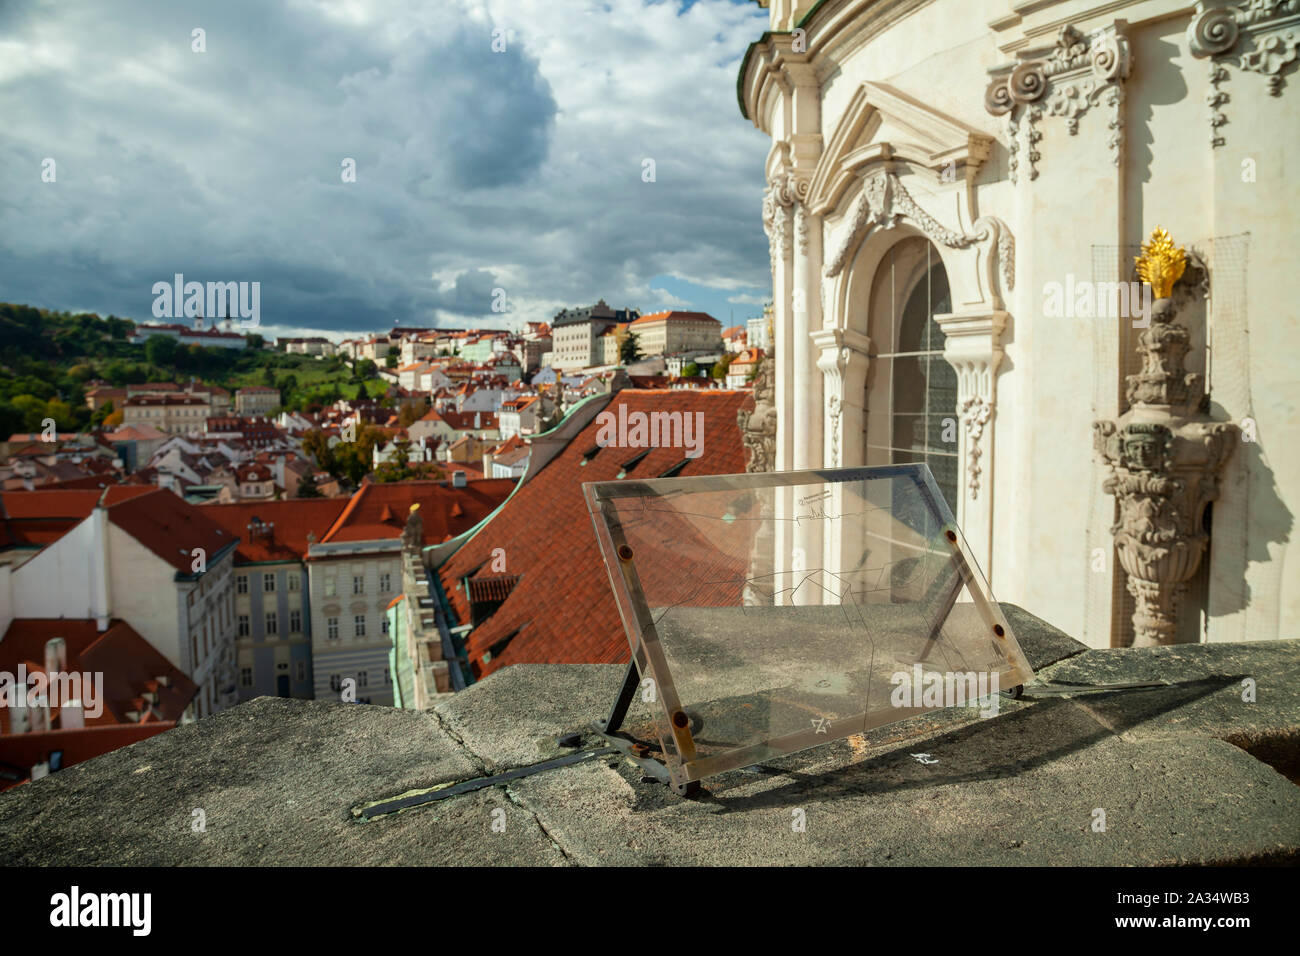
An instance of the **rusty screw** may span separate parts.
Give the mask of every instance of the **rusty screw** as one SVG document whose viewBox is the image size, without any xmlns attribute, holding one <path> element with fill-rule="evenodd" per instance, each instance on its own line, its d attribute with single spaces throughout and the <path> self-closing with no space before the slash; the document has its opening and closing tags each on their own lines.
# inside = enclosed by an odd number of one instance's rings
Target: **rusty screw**
<svg viewBox="0 0 1300 956">
<path fill-rule="evenodd" d="M 1003 638 L 1005 634 L 1004 628 L 999 624 L 995 624 L 993 629 L 995 634 L 1000 638 Z"/>
<path fill-rule="evenodd" d="M 684 729 L 689 725 L 689 719 L 685 712 L 681 710 L 679 710 L 672 715 L 672 722 L 676 727 Z"/>
<path fill-rule="evenodd" d="M 633 555 L 633 551 L 631 547 L 625 544 L 618 547 L 618 554 L 620 559 L 626 562 L 632 560 Z"/>
<path fill-rule="evenodd" d="M 955 543 L 957 539 L 956 534 L 952 529 L 946 531 L 946 536 L 949 541 Z"/>
</svg>

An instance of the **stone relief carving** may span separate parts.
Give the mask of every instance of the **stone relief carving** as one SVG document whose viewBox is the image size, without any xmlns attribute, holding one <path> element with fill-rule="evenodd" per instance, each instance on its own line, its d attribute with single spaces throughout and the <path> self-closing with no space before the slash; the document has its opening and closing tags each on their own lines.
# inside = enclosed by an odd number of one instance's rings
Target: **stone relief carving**
<svg viewBox="0 0 1300 956">
<path fill-rule="evenodd" d="M 917 204 L 896 175 L 890 171 L 879 170 L 864 179 L 862 187 L 835 235 L 823 271 L 826 278 L 833 278 L 843 270 L 850 254 L 873 229 L 892 229 L 904 217 L 914 224 L 930 239 L 949 248 L 965 248 L 981 242 L 990 242 L 996 249 L 1003 283 L 1008 290 L 1014 290 L 1014 237 L 1004 223 L 995 217 L 985 216 L 975 220 L 971 233 L 959 233 L 942 225 Z"/>
<path fill-rule="evenodd" d="M 1112 153 L 1112 162 L 1117 165 L 1123 142 L 1122 85 L 1129 73 L 1131 62 L 1129 41 L 1113 23 L 1086 36 L 1069 24 L 1061 27 L 1054 47 L 1045 57 L 1027 60 L 995 72 L 985 95 L 986 109 L 994 116 L 1009 115 L 1012 119 L 1008 130 L 1013 134 L 1019 131 L 1015 118 L 1018 109 L 1023 106 L 1028 116 L 1030 180 L 1037 178 L 1036 164 L 1040 157 L 1035 145 L 1042 136 L 1035 126 L 1044 113 L 1064 118 L 1069 135 L 1077 135 L 1079 118 L 1094 106 L 1104 106 L 1110 111 L 1108 145 Z M 1014 157 L 1019 145 L 1010 145 Z M 1012 176 L 1015 181 L 1016 169 L 1013 165 Z"/>
<path fill-rule="evenodd" d="M 1171 644 L 1176 640 L 1179 601 L 1202 559 L 1210 538 L 1201 525 L 1204 509 L 1219 493 L 1219 474 L 1240 432 L 1236 424 L 1212 421 L 1202 409 L 1203 384 L 1200 376 L 1185 372 L 1184 359 L 1190 347 L 1190 331 L 1175 322 L 1174 284 L 1182 277 L 1186 261 L 1184 249 L 1174 247 L 1166 232 L 1158 229 L 1138 259 L 1139 276 L 1153 286 L 1151 324 L 1138 339 L 1144 368 L 1126 380 L 1130 409 L 1116 421 L 1094 421 L 1094 450 L 1110 470 L 1102 488 L 1118 500 L 1120 516 L 1112 531 L 1120 562 L 1127 575 L 1127 587 L 1137 606 L 1132 619 L 1136 645 Z"/>
<path fill-rule="evenodd" d="M 841 414 L 841 403 L 838 395 L 831 394 L 828 403 L 828 409 L 831 427 L 831 442 L 830 467 L 840 467 L 841 458 L 839 448 L 839 429 Z"/>
<path fill-rule="evenodd" d="M 737 414 L 737 424 L 741 431 L 742 443 L 748 454 L 745 472 L 769 472 L 775 470 L 775 453 L 777 414 L 774 398 L 771 357 L 763 361 L 763 365 L 753 381 L 754 410 L 750 411 L 742 409 Z"/>
<path fill-rule="evenodd" d="M 968 484 L 971 500 L 977 499 L 980 487 L 980 477 L 982 470 L 980 459 L 983 453 L 981 443 L 984 430 L 992 415 L 993 407 L 990 401 L 979 395 L 973 395 L 963 400 L 960 405 L 958 411 L 967 433 L 967 466 Z"/>
<path fill-rule="evenodd" d="M 1223 63 L 1234 63 L 1241 71 L 1257 73 L 1265 77 L 1269 93 L 1275 97 L 1281 94 L 1284 69 L 1300 57 L 1300 0 L 1239 0 L 1227 6 L 1199 0 L 1187 31 L 1188 44 L 1194 56 L 1209 59 L 1209 78 L 1212 89 L 1207 95 L 1207 104 L 1210 108 L 1211 146 L 1224 146 L 1225 138 L 1219 134 L 1219 128 L 1227 123 L 1226 115 L 1219 109 L 1230 99 L 1218 86 L 1229 77 Z"/>
<path fill-rule="evenodd" d="M 791 255 L 793 242 L 794 206 L 807 198 L 810 183 L 807 178 L 797 178 L 785 171 L 777 174 L 770 182 L 764 193 L 762 205 L 762 214 L 764 229 L 769 239 L 769 249 L 773 274 L 778 263 Z"/>
</svg>

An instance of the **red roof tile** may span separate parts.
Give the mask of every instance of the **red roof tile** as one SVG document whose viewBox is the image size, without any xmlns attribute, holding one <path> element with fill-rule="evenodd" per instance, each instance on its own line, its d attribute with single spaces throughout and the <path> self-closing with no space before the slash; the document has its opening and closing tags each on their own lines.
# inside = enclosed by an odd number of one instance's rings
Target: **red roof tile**
<svg viewBox="0 0 1300 956">
<path fill-rule="evenodd" d="M 593 420 L 558 456 L 519 489 L 503 509 L 437 572 L 459 623 L 470 623 L 470 608 L 462 579 L 492 576 L 493 549 L 504 547 L 510 574 L 520 576 L 505 602 L 468 636 L 468 657 L 478 673 L 485 674 L 512 663 L 610 663 L 628 660 L 628 646 L 581 487 L 584 482 L 613 480 L 642 449 L 597 447 L 598 418 Z M 750 394 L 742 391 L 650 390 L 625 389 L 616 393 L 604 410 L 617 414 L 620 404 L 630 411 L 703 412 L 706 439 L 701 457 L 688 460 L 680 475 L 734 474 L 744 471 L 744 454 L 736 413 L 753 402 Z M 650 448 L 628 477 L 656 478 L 685 459 L 682 448 Z M 483 653 L 509 637 L 509 643 L 484 664 Z"/>
<path fill-rule="evenodd" d="M 185 574 L 192 573 L 192 549 L 202 548 L 210 562 L 219 551 L 234 542 L 234 537 L 206 516 L 203 509 L 189 504 L 169 490 L 150 489 L 151 493 L 134 497 L 109 506 L 108 519 L 164 561 Z"/>
<path fill-rule="evenodd" d="M 15 675 L 21 663 L 29 672 L 44 671 L 44 647 L 49 638 L 60 637 L 65 640 L 68 673 L 99 673 L 103 675 L 103 711 L 99 716 L 84 715 L 87 728 L 128 723 L 127 711 L 143 709 L 136 702 L 146 690 L 159 695 L 153 720 L 177 721 L 196 693 L 197 686 L 124 621 L 113 620 L 103 633 L 99 632 L 93 619 L 15 619 L 0 640 L 0 670 Z M 0 708 L 0 734 L 10 734 L 8 708 Z M 0 741 L 0 761 L 4 759 L 5 741 Z M 160 676 L 167 679 L 165 688 L 157 680 Z M 58 715 L 59 707 L 51 707 L 52 715 Z"/>
<path fill-rule="evenodd" d="M 130 498 L 157 492 L 153 486 L 115 485 L 103 490 L 53 490 L 15 491 L 0 493 L 0 546 L 46 546 L 57 540 L 90 515 L 102 496 L 109 507 Z"/>
<path fill-rule="evenodd" d="M 419 503 L 426 545 L 436 544 L 469 530 L 494 510 L 515 488 L 514 479 L 488 479 L 468 482 L 465 488 L 454 488 L 443 482 L 431 481 L 413 481 L 363 484 L 321 539 L 322 543 L 387 539 L 401 536 L 412 504 Z"/>
<path fill-rule="evenodd" d="M 309 533 L 319 540 L 333 524 L 348 502 L 341 498 L 303 499 L 202 505 L 203 513 L 233 536 L 240 538 L 235 558 L 235 564 L 302 560 L 307 553 Z M 263 527 L 250 530 L 249 525 L 258 523 Z"/>
</svg>

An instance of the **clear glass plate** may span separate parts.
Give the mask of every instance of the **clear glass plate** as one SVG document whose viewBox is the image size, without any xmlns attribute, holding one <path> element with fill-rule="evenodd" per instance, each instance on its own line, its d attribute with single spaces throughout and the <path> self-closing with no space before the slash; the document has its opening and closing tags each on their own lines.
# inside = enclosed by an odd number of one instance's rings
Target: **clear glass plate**
<svg viewBox="0 0 1300 956">
<path fill-rule="evenodd" d="M 657 706 L 655 728 L 675 785 L 825 743 L 922 712 L 965 703 L 1030 681 L 1033 673 L 977 566 L 926 464 L 881 467 L 589 483 L 583 486 L 633 655 L 642 678 L 650 678 Z"/>
</svg>

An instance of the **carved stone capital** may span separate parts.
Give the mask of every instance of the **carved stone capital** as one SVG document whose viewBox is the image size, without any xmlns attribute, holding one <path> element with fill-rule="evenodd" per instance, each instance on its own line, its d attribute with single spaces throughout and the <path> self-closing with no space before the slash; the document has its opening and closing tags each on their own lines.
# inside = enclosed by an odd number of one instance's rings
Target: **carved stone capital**
<svg viewBox="0 0 1300 956">
<path fill-rule="evenodd" d="M 827 466 L 839 467 L 843 460 L 843 448 L 841 440 L 841 421 L 845 404 L 859 405 L 864 392 L 869 361 L 870 338 L 852 330 L 840 329 L 821 329 L 809 334 L 814 346 L 818 351 L 817 365 L 824 375 L 823 393 L 826 397 L 827 420 L 829 424 L 827 455 Z"/>
<path fill-rule="evenodd" d="M 970 499 L 977 500 L 981 487 L 986 427 L 992 420 L 996 406 L 996 373 L 1003 356 L 1000 338 L 1007 320 L 1006 312 L 936 315 L 935 319 L 946 335 L 944 357 L 957 372 L 958 384 L 957 406 L 958 416 L 964 430 L 965 471 Z"/>
<path fill-rule="evenodd" d="M 994 70 L 985 93 L 985 108 L 994 116 L 1010 114 L 1013 119 L 1021 106 L 1030 108 L 1031 154 L 1030 179 L 1036 178 L 1038 153 L 1031 148 L 1038 137 L 1034 137 L 1034 123 L 1044 114 L 1063 118 L 1069 135 L 1077 135 L 1079 118 L 1094 106 L 1101 105 L 1110 109 L 1108 142 L 1116 165 L 1122 143 L 1122 85 L 1129 75 L 1132 61 L 1129 42 L 1123 31 L 1121 23 L 1117 22 L 1085 35 L 1069 24 L 1061 28 L 1051 50 L 1022 52 L 1020 62 Z M 1013 135 L 1019 132 L 1014 122 L 1008 130 Z M 1014 142 L 1008 146 L 1014 154 L 1020 148 Z"/>
<path fill-rule="evenodd" d="M 1194 56 L 1209 59 L 1211 91 L 1206 98 L 1210 109 L 1211 145 L 1217 147 L 1225 143 L 1218 129 L 1228 121 L 1221 108 L 1229 99 L 1218 85 L 1229 78 L 1223 63 L 1231 63 L 1243 72 L 1252 72 L 1264 76 L 1270 95 L 1281 95 L 1284 68 L 1300 58 L 1300 0 L 1235 0 L 1227 5 L 1213 0 L 1199 0 L 1186 34 L 1189 47 Z"/>
</svg>

